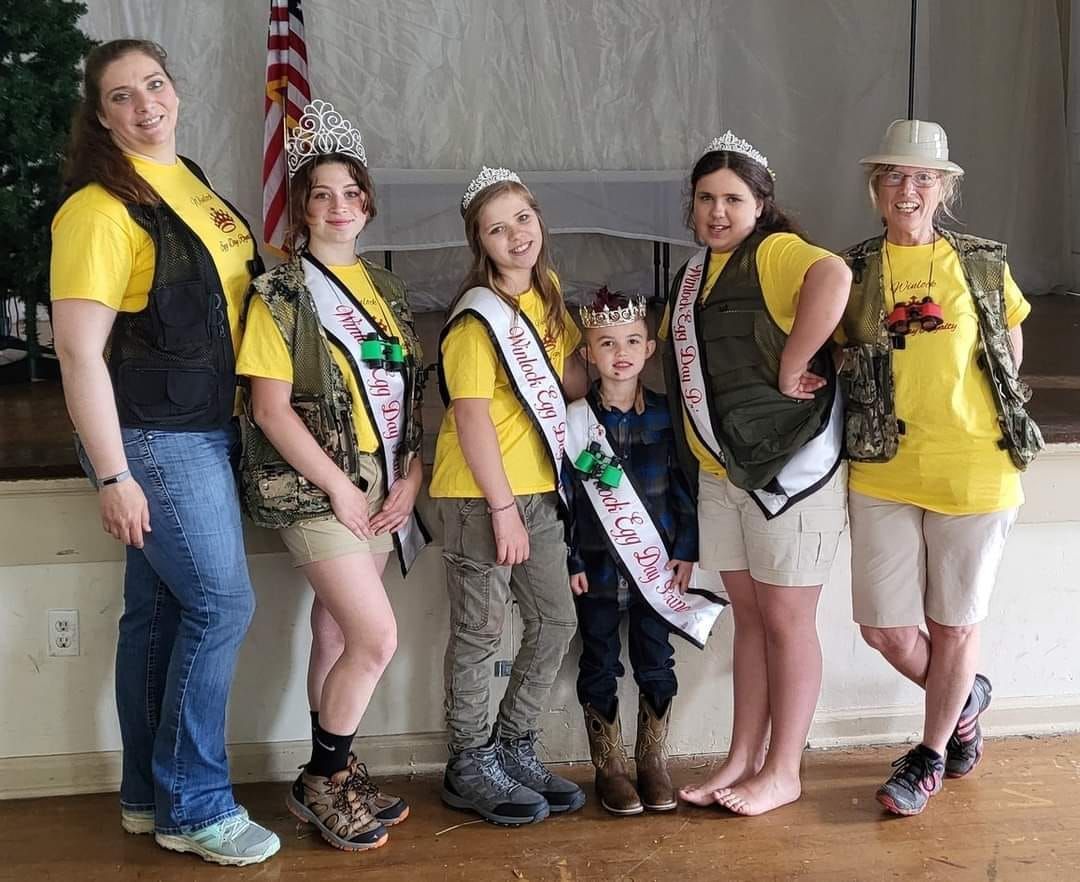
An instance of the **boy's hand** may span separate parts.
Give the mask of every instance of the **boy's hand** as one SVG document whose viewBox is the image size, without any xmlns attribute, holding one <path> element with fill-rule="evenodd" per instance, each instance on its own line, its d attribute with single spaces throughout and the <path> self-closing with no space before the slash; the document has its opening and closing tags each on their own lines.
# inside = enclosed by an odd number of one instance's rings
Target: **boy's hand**
<svg viewBox="0 0 1080 882">
<path fill-rule="evenodd" d="M 669 560 L 666 569 L 670 571 L 674 570 L 673 583 L 681 594 L 685 594 L 688 588 L 693 568 L 693 562 L 678 560 Z"/>
<path fill-rule="evenodd" d="M 588 581 L 585 572 L 570 575 L 570 587 L 572 592 L 576 597 L 588 592 Z"/>
</svg>

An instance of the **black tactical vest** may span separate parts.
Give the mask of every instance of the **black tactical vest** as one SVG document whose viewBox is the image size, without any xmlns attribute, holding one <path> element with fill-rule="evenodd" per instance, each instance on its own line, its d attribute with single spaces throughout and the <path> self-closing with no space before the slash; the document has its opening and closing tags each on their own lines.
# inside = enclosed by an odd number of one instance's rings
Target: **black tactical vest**
<svg viewBox="0 0 1080 882">
<path fill-rule="evenodd" d="M 826 345 L 812 359 L 807 369 L 826 379 L 826 386 L 816 392 L 813 400 L 796 400 L 781 393 L 777 386 L 780 357 L 787 338 L 768 312 L 757 271 L 756 252 L 765 235 L 757 232 L 746 239 L 730 257 L 706 301 L 695 300 L 696 324 L 714 433 L 722 448 L 723 464 L 732 483 L 745 490 L 768 490 L 785 463 L 826 425 L 836 391 L 835 367 Z M 665 358 L 673 420 L 681 447 L 685 446 L 683 411 L 673 346 L 668 346 Z M 673 314 L 685 267 L 675 277 L 669 297 L 669 313 Z"/>
<path fill-rule="evenodd" d="M 170 431 L 208 431 L 227 425 L 233 415 L 236 385 L 235 358 L 231 336 L 227 300 L 219 274 L 207 247 L 171 207 L 162 202 L 156 205 L 126 204 L 131 217 L 150 237 L 155 247 L 155 268 L 146 308 L 136 313 L 118 312 L 109 341 L 107 359 L 121 427 L 166 429 Z M 237 209 L 215 192 L 234 214 L 242 228 L 251 234 L 252 254 L 248 269 L 254 276 L 263 270 L 253 235 Z M 191 161 L 181 156 L 186 167 L 211 189 L 205 174 Z"/>
</svg>

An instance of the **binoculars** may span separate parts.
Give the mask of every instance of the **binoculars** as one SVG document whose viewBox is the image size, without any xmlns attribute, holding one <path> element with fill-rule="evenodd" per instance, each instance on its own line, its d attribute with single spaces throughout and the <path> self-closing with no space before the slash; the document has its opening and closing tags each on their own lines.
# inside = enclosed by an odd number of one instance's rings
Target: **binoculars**
<svg viewBox="0 0 1080 882">
<path fill-rule="evenodd" d="M 574 463 L 575 469 L 583 474 L 584 478 L 596 480 L 601 486 L 613 489 L 619 486 L 624 472 L 616 457 L 610 457 L 601 452 L 599 443 L 594 441 L 578 455 Z"/>
<path fill-rule="evenodd" d="M 366 365 L 376 368 L 401 371 L 405 369 L 405 358 L 403 348 L 397 337 L 385 339 L 374 333 L 368 333 L 362 340 L 360 346 L 360 358 Z"/>
<path fill-rule="evenodd" d="M 913 324 L 928 332 L 933 331 L 942 325 L 944 321 L 941 307 L 933 302 L 930 297 L 924 297 L 921 301 L 913 297 L 906 303 L 897 305 L 887 318 L 887 326 L 890 333 L 902 335 L 909 333 Z"/>
</svg>

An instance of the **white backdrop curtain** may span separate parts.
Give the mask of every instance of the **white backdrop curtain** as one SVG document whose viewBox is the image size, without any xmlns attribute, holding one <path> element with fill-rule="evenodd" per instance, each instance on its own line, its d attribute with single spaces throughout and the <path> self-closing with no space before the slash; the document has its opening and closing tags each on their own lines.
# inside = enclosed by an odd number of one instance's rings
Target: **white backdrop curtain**
<svg viewBox="0 0 1080 882">
<path fill-rule="evenodd" d="M 909 4 L 895 0 L 544 0 L 304 0 L 312 94 L 333 101 L 363 132 L 380 200 L 380 216 L 365 236 L 368 248 L 441 246 L 395 255 L 394 267 L 410 281 L 422 306 L 447 302 L 465 265 L 456 203 L 461 186 L 482 163 L 508 165 L 535 177 L 545 215 L 555 231 L 589 231 L 690 243 L 680 218 L 686 172 L 709 140 L 729 127 L 767 153 L 777 176 L 777 194 L 816 242 L 838 249 L 877 230 L 856 159 L 874 149 L 887 122 L 907 113 Z M 1065 186 L 1068 164 L 1058 8 L 1054 0 L 921 0 L 916 115 L 943 123 L 955 158 L 967 170 L 962 217 L 969 232 L 1007 240 L 1016 277 L 1031 294 L 1077 280 L 1070 264 L 1070 209 Z M 91 0 L 84 28 L 98 40 L 134 35 L 155 38 L 167 48 L 182 100 L 179 149 L 199 161 L 254 222 L 261 216 L 261 144 L 267 1 L 259 0 Z M 614 281 L 652 290 L 652 246 L 646 242 L 577 232 L 554 237 L 562 273 L 579 287 Z"/>
</svg>

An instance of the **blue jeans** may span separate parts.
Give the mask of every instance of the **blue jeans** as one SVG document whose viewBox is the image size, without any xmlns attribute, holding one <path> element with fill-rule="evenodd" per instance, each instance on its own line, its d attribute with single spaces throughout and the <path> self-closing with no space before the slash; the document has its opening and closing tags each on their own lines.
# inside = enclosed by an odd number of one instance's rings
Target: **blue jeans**
<svg viewBox="0 0 1080 882">
<path fill-rule="evenodd" d="M 123 428 L 122 435 L 129 470 L 148 500 L 151 529 L 142 549 L 128 548 L 124 588 L 124 612 L 120 620 L 116 664 L 116 697 L 123 744 L 122 806 L 131 810 L 153 810 L 159 833 L 193 832 L 240 812 L 231 789 L 225 746 L 226 707 L 238 651 L 254 611 L 254 596 L 248 574 L 233 465 L 238 443 L 235 428 L 189 433 Z"/>
<path fill-rule="evenodd" d="M 588 704 L 610 718 L 615 705 L 618 679 L 625 673 L 620 659 L 621 649 L 619 626 L 621 615 L 617 598 L 586 593 L 575 598 L 582 645 L 577 683 L 578 698 L 582 705 Z M 628 610 L 629 624 L 628 632 L 629 656 L 641 696 L 647 699 L 655 710 L 662 713 L 677 691 L 677 681 L 674 669 L 674 649 L 670 640 L 670 627 L 631 586 Z"/>
</svg>

